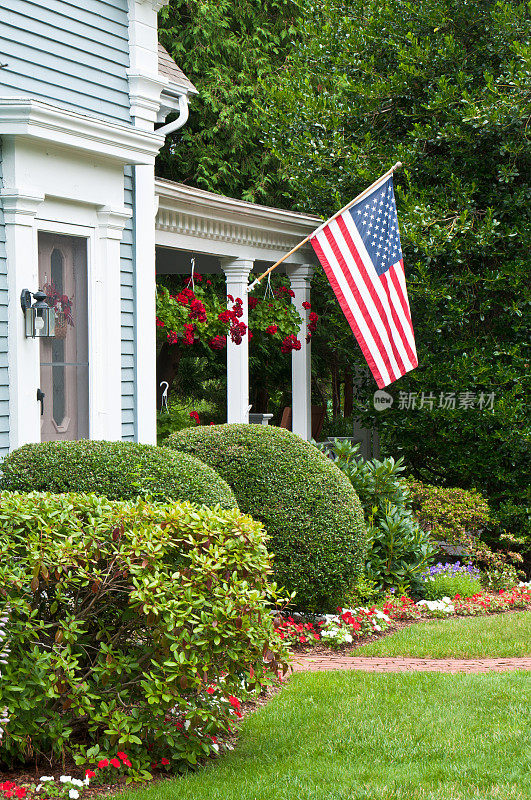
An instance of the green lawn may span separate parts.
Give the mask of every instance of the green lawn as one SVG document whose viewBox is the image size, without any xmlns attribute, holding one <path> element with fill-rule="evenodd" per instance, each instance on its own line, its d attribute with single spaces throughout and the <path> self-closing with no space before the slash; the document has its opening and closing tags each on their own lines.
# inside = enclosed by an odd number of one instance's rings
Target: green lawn
<svg viewBox="0 0 531 800">
<path fill-rule="evenodd" d="M 406 656 L 424 658 L 522 657 L 531 655 L 531 611 L 526 611 L 471 618 L 462 618 L 446 620 L 438 620 L 412 625 L 393 634 L 355 649 L 351 655 L 384 656 Z"/>
<path fill-rule="evenodd" d="M 124 800 L 525 800 L 531 798 L 531 776 L 528 763 L 531 747 L 531 673 L 465 675 L 445 675 L 429 673 L 371 674 L 354 671 L 297 675 L 270 703 L 245 719 L 237 748 L 193 774 L 119 796 Z"/>
</svg>

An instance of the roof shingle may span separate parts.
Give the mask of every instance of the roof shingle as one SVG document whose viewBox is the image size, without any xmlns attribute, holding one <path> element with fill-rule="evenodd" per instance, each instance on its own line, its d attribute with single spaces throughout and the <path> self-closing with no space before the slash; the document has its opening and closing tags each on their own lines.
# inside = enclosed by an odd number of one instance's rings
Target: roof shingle
<svg viewBox="0 0 531 800">
<path fill-rule="evenodd" d="M 165 48 L 159 42 L 158 47 L 158 70 L 160 74 L 169 79 L 170 83 L 169 89 L 174 85 L 184 89 L 189 92 L 193 93 L 197 93 L 197 89 L 177 65 Z"/>
</svg>

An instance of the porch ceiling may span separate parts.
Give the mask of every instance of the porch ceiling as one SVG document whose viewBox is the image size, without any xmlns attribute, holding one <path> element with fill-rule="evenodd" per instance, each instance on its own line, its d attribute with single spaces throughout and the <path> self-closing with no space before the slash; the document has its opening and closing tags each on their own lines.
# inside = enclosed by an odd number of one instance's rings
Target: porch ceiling
<svg viewBox="0 0 531 800">
<path fill-rule="evenodd" d="M 156 246 L 164 247 L 217 256 L 228 256 L 272 263 L 281 257 L 323 222 L 318 217 L 255 204 L 238 200 L 163 179 L 155 179 L 155 189 L 158 205 L 156 220 Z M 316 263 L 312 246 L 305 245 L 287 261 L 291 264 Z"/>
</svg>

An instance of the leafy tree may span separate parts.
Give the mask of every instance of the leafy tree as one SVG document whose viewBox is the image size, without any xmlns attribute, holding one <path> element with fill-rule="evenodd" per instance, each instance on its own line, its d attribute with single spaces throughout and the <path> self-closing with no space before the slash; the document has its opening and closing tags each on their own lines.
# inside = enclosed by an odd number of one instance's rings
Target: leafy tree
<svg viewBox="0 0 531 800">
<path fill-rule="evenodd" d="M 179 135 L 171 140 L 162 151 L 157 170 L 161 176 L 250 201 L 277 203 L 282 201 L 279 173 L 274 156 L 260 145 L 261 116 L 254 104 L 259 82 L 274 82 L 276 70 L 281 66 L 298 30 L 295 24 L 298 14 L 298 4 L 293 0 L 242 0 L 236 3 L 229 0 L 171 0 L 170 4 L 161 10 L 159 17 L 159 39 L 198 89 L 200 95 L 192 100 L 190 119 Z"/>
<path fill-rule="evenodd" d="M 420 365 L 392 388 L 394 406 L 378 415 L 371 408 L 369 390 L 358 402 L 367 422 L 377 423 L 388 451 L 405 458 L 415 475 L 431 482 L 484 489 L 497 509 L 501 527 L 530 535 L 529 354 L 529 175 L 530 59 L 528 2 L 454 0 L 306 0 L 300 38 L 295 42 L 286 65 L 274 83 L 262 81 L 266 143 L 277 160 L 296 207 L 328 217 L 398 159 L 405 165 L 396 187 L 403 248 Z M 439 407 L 440 393 L 455 392 L 456 409 Z M 460 393 L 475 393 L 475 408 L 460 407 Z M 335 315 L 327 321 L 344 332 L 336 338 L 343 343 L 348 328 Z M 493 408 L 477 408 L 480 393 L 494 396 Z M 416 409 L 406 408 L 410 391 L 416 395 Z"/>
</svg>

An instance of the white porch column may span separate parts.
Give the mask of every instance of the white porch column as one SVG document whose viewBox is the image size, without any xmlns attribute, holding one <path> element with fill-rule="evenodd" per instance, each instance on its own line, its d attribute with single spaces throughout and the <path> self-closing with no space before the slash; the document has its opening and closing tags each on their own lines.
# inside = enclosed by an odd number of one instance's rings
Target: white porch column
<svg viewBox="0 0 531 800">
<path fill-rule="evenodd" d="M 290 280 L 290 284 L 295 296 L 292 301 L 302 319 L 302 323 L 298 337 L 301 342 L 301 350 L 292 352 L 292 431 L 306 440 L 311 440 L 311 342 L 306 341 L 310 310 L 303 308 L 303 302 L 310 302 L 310 283 L 313 272 L 313 265 L 306 264 L 294 266 L 290 265 L 286 270 Z"/>
<path fill-rule="evenodd" d="M 40 407 L 36 395 L 40 379 L 40 339 L 26 338 L 24 318 L 19 298 L 24 288 L 34 292 L 39 288 L 38 279 L 37 235 L 34 217 L 45 196 L 36 191 L 6 188 L 0 191 L 6 228 L 6 243 L 8 270 L 8 348 L 9 380 L 10 450 L 15 449 L 27 443 L 40 441 Z"/>
<path fill-rule="evenodd" d="M 249 423 L 249 372 L 248 335 L 244 335 L 241 344 L 237 345 L 227 336 L 227 423 Z M 243 315 L 239 321 L 248 324 L 248 301 L 247 288 L 249 275 L 253 267 L 253 260 L 234 258 L 221 258 L 221 267 L 226 277 L 227 295 L 231 295 L 234 299 L 241 298 L 243 306 Z"/>
<path fill-rule="evenodd" d="M 136 406 L 137 439 L 139 443 L 156 444 L 156 329 L 155 325 L 156 309 L 155 242 L 155 216 L 156 212 L 154 172 L 153 166 L 142 166 L 134 167 L 135 179 L 135 268 L 136 272 L 135 311 Z"/>
</svg>

